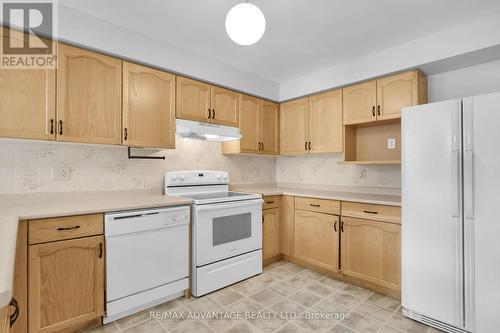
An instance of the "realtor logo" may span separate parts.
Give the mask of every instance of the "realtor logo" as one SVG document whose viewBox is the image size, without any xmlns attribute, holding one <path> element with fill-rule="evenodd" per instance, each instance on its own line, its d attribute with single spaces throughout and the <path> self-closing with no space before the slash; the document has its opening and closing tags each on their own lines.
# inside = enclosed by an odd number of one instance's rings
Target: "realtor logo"
<svg viewBox="0 0 500 333">
<path fill-rule="evenodd" d="M 57 4 L 53 1 L 47 0 L 15 1 L 1 0 L 1 5 L 3 28 L 2 32 L 1 59 L 0 67 L 3 69 L 26 69 L 55 68 L 56 64 L 56 44 L 53 39 L 56 26 L 57 14 Z"/>
</svg>

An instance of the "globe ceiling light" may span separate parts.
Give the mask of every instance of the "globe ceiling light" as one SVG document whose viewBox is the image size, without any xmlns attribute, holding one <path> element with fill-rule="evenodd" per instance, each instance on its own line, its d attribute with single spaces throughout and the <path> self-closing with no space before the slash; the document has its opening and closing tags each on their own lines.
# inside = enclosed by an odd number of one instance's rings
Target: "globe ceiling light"
<svg viewBox="0 0 500 333">
<path fill-rule="evenodd" d="M 256 6 L 247 2 L 235 5 L 234 7 L 230 9 L 226 17 L 225 24 L 227 34 L 234 42 L 240 45 L 251 45 L 260 40 L 264 33 L 266 28 L 266 21 L 264 15 L 260 9 Z"/>
</svg>

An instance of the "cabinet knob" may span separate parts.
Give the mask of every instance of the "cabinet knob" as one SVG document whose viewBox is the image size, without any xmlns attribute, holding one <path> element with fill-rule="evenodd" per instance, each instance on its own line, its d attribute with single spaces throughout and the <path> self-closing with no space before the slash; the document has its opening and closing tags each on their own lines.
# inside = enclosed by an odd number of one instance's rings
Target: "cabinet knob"
<svg viewBox="0 0 500 333">
<path fill-rule="evenodd" d="M 59 135 L 63 135 L 63 121 L 61 120 L 59 120 Z"/>
</svg>

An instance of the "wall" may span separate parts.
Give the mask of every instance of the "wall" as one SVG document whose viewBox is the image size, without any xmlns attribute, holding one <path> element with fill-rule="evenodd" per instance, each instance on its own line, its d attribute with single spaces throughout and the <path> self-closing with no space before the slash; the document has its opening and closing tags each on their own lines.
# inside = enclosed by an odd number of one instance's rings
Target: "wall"
<svg viewBox="0 0 500 333">
<path fill-rule="evenodd" d="M 471 96 L 493 92 L 500 91 L 500 60 L 478 65 L 438 74 L 432 75 L 428 77 L 429 89 L 429 102 L 433 102 L 463 97 Z"/>
<path fill-rule="evenodd" d="M 359 58 L 355 58 L 347 62 L 280 83 L 280 101 L 286 100 L 324 90 L 347 85 L 370 78 L 382 76 L 391 73 L 421 66 L 430 63 L 434 63 L 475 51 L 489 48 L 494 51 L 492 47 L 500 44 L 500 15 L 495 13 L 481 19 L 461 24 L 455 27 L 389 48 Z"/>
<path fill-rule="evenodd" d="M 399 165 L 385 165 L 369 166 L 343 165 L 336 163 L 342 160 L 342 154 L 332 154 L 330 155 L 307 156 L 301 157 L 278 157 L 276 164 L 276 182 L 296 183 L 341 186 L 361 186 L 370 187 L 401 188 L 401 173 Z"/>
<path fill-rule="evenodd" d="M 163 186 L 163 175 L 165 171 L 202 169 L 209 170 L 229 170 L 231 183 L 259 183 L 274 182 L 276 162 L 274 157 L 233 156 L 227 157 L 222 155 L 221 144 L 216 142 L 206 142 L 189 139 L 177 138 L 177 149 L 158 152 L 166 156 L 166 161 L 158 160 L 128 160 L 126 147 L 78 144 L 21 140 L 0 140 L 0 193 L 65 191 L 160 188 Z"/>
<path fill-rule="evenodd" d="M 89 48 L 100 50 L 117 56 L 152 65 L 234 89 L 273 100 L 279 100 L 279 84 L 251 73 L 245 72 L 222 63 L 182 49 L 174 45 L 170 45 L 133 31 L 116 25 L 61 4 L 59 8 L 59 18 L 58 27 L 59 37 L 62 41 L 66 41 Z"/>
</svg>

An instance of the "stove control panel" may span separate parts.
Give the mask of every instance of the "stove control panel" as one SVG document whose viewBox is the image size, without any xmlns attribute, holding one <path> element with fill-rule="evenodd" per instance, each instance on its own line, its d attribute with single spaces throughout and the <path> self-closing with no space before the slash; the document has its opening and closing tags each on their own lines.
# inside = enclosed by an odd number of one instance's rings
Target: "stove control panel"
<svg viewBox="0 0 500 333">
<path fill-rule="evenodd" d="M 227 184 L 229 183 L 229 176 L 228 172 L 224 171 L 174 171 L 170 172 L 165 172 L 165 186 L 186 186 L 190 185 Z"/>
</svg>

